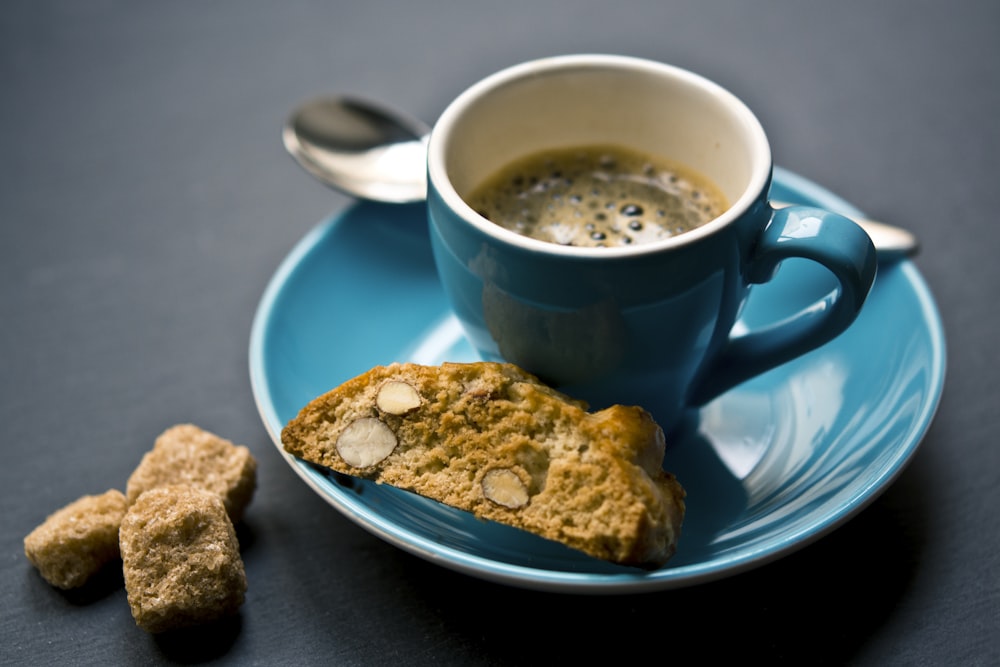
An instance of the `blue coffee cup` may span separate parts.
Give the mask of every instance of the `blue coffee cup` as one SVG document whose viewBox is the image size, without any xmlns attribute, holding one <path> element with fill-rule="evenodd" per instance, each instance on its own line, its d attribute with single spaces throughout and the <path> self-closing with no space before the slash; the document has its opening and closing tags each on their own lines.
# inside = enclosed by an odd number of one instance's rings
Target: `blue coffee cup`
<svg viewBox="0 0 1000 667">
<path fill-rule="evenodd" d="M 874 283 L 877 254 L 867 234 L 848 218 L 815 208 L 798 206 L 776 209 L 768 203 L 773 164 L 766 134 L 754 114 L 736 96 L 697 74 L 658 62 L 613 55 L 574 55 L 546 58 L 511 67 L 475 83 L 448 106 L 432 129 L 428 145 L 428 206 L 433 253 L 443 288 L 470 342 L 484 359 L 510 361 L 596 409 L 619 403 L 645 406 L 665 429 L 676 422 L 685 407 L 698 407 L 738 384 L 816 348 L 836 337 L 854 321 Z M 465 201 L 472 190 L 511 161 L 537 151 L 595 144 L 618 145 L 680 162 L 713 180 L 731 204 L 725 212 L 703 225 L 668 239 L 630 246 L 604 248 L 565 246 L 521 235 L 485 219 Z M 838 287 L 781 321 L 755 331 L 733 331 L 754 284 L 769 282 L 781 261 L 793 258 L 812 260 L 829 269 Z"/>
</svg>

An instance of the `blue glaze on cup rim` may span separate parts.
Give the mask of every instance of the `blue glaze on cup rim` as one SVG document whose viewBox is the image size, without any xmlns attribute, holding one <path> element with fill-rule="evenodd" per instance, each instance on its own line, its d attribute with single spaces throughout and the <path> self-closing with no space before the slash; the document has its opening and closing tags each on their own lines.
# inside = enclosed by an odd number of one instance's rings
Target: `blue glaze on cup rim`
<svg viewBox="0 0 1000 667">
<path fill-rule="evenodd" d="M 744 102 L 722 86 L 698 74 L 669 64 L 628 56 L 605 54 L 576 54 L 548 57 L 515 65 L 486 77 L 470 86 L 453 100 L 435 122 L 428 145 L 428 184 L 452 211 L 459 212 L 468 223 L 484 234 L 495 237 L 526 251 L 604 261 L 618 257 L 631 257 L 659 252 L 664 249 L 693 243 L 740 218 L 747 210 L 764 205 L 764 196 L 772 176 L 771 152 L 765 131 L 755 115 Z M 465 113 L 471 104 L 488 91 L 498 89 L 525 78 L 544 76 L 550 72 L 574 68 L 579 70 L 598 69 L 629 69 L 646 74 L 670 78 L 695 85 L 728 107 L 748 134 L 754 159 L 753 174 L 740 196 L 732 201 L 724 213 L 708 223 L 679 235 L 654 242 L 627 246 L 601 248 L 558 245 L 524 236 L 492 223 L 471 208 L 456 191 L 446 173 L 444 154 L 446 143 L 438 139 L 441 134 L 449 131 L 456 118 Z"/>
</svg>

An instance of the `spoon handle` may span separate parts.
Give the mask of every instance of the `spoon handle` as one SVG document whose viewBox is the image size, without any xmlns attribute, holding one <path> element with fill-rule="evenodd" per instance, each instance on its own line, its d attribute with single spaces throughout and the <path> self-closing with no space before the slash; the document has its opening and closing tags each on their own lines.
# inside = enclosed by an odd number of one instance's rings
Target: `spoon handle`
<svg viewBox="0 0 1000 667">
<path fill-rule="evenodd" d="M 906 229 L 874 220 L 852 216 L 848 216 L 869 235 L 877 251 L 878 256 L 881 261 L 888 261 L 907 258 L 916 254 L 919 248 L 919 243 L 915 235 Z M 772 207 L 781 208 L 792 205 L 791 203 L 778 201 L 771 201 Z"/>
</svg>

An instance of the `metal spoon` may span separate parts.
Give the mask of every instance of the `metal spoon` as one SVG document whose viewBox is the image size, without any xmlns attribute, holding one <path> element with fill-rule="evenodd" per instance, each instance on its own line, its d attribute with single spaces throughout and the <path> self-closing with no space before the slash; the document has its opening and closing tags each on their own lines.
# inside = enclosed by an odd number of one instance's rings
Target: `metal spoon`
<svg viewBox="0 0 1000 667">
<path fill-rule="evenodd" d="M 306 102 L 289 117 L 283 129 L 283 141 L 287 150 L 298 163 L 321 182 L 350 195 L 370 200 L 393 203 L 421 202 L 426 195 L 425 154 L 429 127 L 420 121 L 371 101 L 350 97 L 323 97 Z"/>
<path fill-rule="evenodd" d="M 298 163 L 321 182 L 347 194 L 369 200 L 393 203 L 421 202 L 426 195 L 425 152 L 430 128 L 424 123 L 401 112 L 371 101 L 355 97 L 318 97 L 303 104 L 287 120 L 282 133 L 285 148 Z M 904 229 L 868 219 L 854 218 L 855 222 L 869 234 L 882 260 L 901 259 L 915 254 L 919 246 L 916 236 Z M 787 202 L 771 202 L 776 206 L 788 206 Z"/>
</svg>

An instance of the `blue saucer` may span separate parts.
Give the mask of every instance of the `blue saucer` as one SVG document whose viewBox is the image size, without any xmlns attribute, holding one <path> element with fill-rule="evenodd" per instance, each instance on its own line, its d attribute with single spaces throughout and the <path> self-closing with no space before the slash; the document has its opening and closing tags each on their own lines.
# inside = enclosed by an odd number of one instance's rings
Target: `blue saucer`
<svg viewBox="0 0 1000 667">
<path fill-rule="evenodd" d="M 484 579 L 532 589 L 584 593 L 613 593 L 664 590 L 725 577 L 782 557 L 838 527 L 876 498 L 897 476 L 915 452 L 932 419 L 942 391 L 945 369 L 945 339 L 934 301 L 916 267 L 908 261 L 882 266 L 864 311 L 848 331 L 824 347 L 734 389 L 696 413 L 671 436 L 664 465 L 687 488 L 687 515 L 677 554 L 663 569 L 647 572 L 605 563 L 521 531 L 476 519 L 470 515 L 386 486 L 342 477 L 283 454 L 279 431 L 309 400 L 373 366 L 398 361 L 429 363 L 476 360 L 445 300 L 431 257 L 424 206 L 359 203 L 310 232 L 282 263 L 264 293 L 253 323 L 249 352 L 252 389 L 266 429 L 291 466 L 311 488 L 355 523 L 402 549 L 440 565 Z M 771 283 L 755 288 L 740 325 L 752 328 L 771 321 L 834 287 L 825 271 L 805 261 L 787 261 Z M 773 199 L 817 205 L 849 215 L 861 213 L 837 196 L 788 171 L 776 169 Z"/>
</svg>

